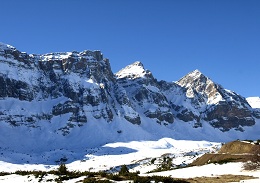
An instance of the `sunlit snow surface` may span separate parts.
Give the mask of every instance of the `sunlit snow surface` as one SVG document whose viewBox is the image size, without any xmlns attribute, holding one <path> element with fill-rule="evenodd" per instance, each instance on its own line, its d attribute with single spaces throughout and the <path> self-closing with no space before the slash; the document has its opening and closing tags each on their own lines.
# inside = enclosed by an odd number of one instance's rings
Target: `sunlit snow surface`
<svg viewBox="0 0 260 183">
<path fill-rule="evenodd" d="M 132 171 L 136 171 L 138 170 L 143 173 L 150 171 L 156 168 L 156 163 L 151 165 L 151 158 L 159 158 L 163 155 L 167 155 L 174 158 L 173 163 L 177 165 L 189 164 L 197 157 L 207 152 L 211 152 L 215 151 L 220 147 L 220 143 L 215 143 L 203 141 L 193 141 L 175 140 L 168 138 L 164 138 L 157 141 L 136 141 L 121 143 L 120 142 L 107 144 L 100 148 L 91 149 L 85 157 L 84 162 L 80 161 L 74 162 L 67 166 L 74 170 L 78 169 L 85 170 L 91 170 L 100 171 L 117 169 L 119 166 L 124 164 L 132 166 Z"/>
<path fill-rule="evenodd" d="M 190 163 L 200 156 L 208 152 L 213 153 L 217 151 L 221 147 L 221 143 L 202 141 L 176 140 L 169 138 L 163 138 L 157 141 L 139 141 L 123 142 L 109 143 L 100 147 L 86 149 L 81 159 L 67 164 L 68 169 L 72 171 L 74 170 L 85 171 L 108 171 L 113 172 L 119 170 L 121 165 L 125 164 L 129 167 L 131 172 L 140 171 L 142 176 L 158 175 L 163 176 L 169 176 L 177 178 L 188 178 L 205 176 L 209 177 L 227 174 L 240 175 L 251 175 L 256 177 L 260 177 L 260 171 L 243 171 L 242 167 L 243 163 L 230 163 L 222 165 L 210 164 L 202 166 L 177 169 L 169 171 L 147 174 L 147 172 L 156 168 L 158 164 L 158 160 L 164 156 L 168 156 L 173 158 L 173 165 L 182 165 Z M 0 171 L 13 172 L 17 170 L 47 170 L 57 169 L 58 165 L 30 164 L 14 164 L 0 161 Z M 23 182 L 37 182 L 38 180 L 33 176 L 29 176 L 10 175 L 6 176 L 0 176 L 0 182 L 10 182 L 14 181 Z M 44 178 L 42 182 L 45 182 L 49 179 L 55 179 L 55 175 L 49 175 Z M 85 178 L 86 177 L 82 177 L 68 181 L 69 182 L 76 182 Z M 260 179 L 248 180 L 244 182 L 256 182 Z M 157 159 L 152 165 L 151 160 L 153 158 Z"/>
<path fill-rule="evenodd" d="M 216 152 L 220 147 L 220 143 L 204 141 L 175 140 L 170 138 L 163 138 L 157 141 L 139 141 L 123 142 L 109 143 L 100 147 L 90 148 L 86 148 L 82 153 L 82 157 L 77 160 L 67 164 L 67 165 L 70 170 L 90 171 L 98 171 L 117 170 L 118 167 L 124 164 L 132 166 L 132 171 L 140 170 L 143 173 L 145 173 L 156 168 L 156 164 L 151 164 L 150 162 L 152 158 L 159 158 L 163 155 L 168 155 L 173 158 L 173 163 L 176 165 L 182 165 L 191 163 L 194 159 L 203 154 L 209 152 Z M 0 161 L 0 172 L 3 171 L 12 172 L 18 170 L 48 170 L 57 168 L 57 165 L 22 163 L 9 163 L 4 161 Z M 71 152 L 63 151 L 65 157 Z M 19 158 L 23 158 L 24 154 L 20 154 Z M 34 157 L 39 159 L 42 157 Z M 52 155 L 51 153 L 48 155 Z"/>
<path fill-rule="evenodd" d="M 133 79 L 141 77 L 145 77 L 145 74 L 149 71 L 146 71 L 141 63 L 141 62 L 138 61 L 128 66 L 121 70 L 117 73 L 116 74 L 117 78 L 121 78 L 128 77 L 130 76 Z"/>
<path fill-rule="evenodd" d="M 246 99 L 248 103 L 249 103 L 252 108 L 259 108 L 260 110 L 260 97 L 250 97 L 246 98 Z"/>
<path fill-rule="evenodd" d="M 259 183 L 260 181 L 260 170 L 256 171 L 247 171 L 243 170 L 243 163 L 237 162 L 239 163 L 230 163 L 219 165 L 221 164 L 206 164 L 208 165 L 190 167 L 179 169 L 169 171 L 154 173 L 148 174 L 144 174 L 144 176 L 158 175 L 161 176 L 170 176 L 176 178 L 185 178 L 204 177 L 217 177 L 217 176 L 230 174 L 233 175 L 246 175 L 255 177 L 257 179 L 243 180 L 239 182 L 248 183 Z"/>
</svg>

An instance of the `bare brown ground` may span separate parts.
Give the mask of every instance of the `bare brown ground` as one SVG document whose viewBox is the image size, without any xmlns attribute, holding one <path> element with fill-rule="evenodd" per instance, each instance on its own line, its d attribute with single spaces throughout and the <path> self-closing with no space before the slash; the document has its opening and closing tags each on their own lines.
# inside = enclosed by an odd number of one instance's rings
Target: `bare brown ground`
<svg viewBox="0 0 260 183">
<path fill-rule="evenodd" d="M 239 141 L 233 141 L 222 146 L 218 153 L 210 154 L 205 154 L 199 158 L 194 161 L 191 165 L 192 166 L 198 166 L 210 163 L 217 163 L 221 164 L 229 162 L 246 162 L 250 161 L 255 162 L 259 162 L 260 158 L 258 154 L 260 154 L 260 145 L 250 144 L 252 143 L 247 143 Z"/>
</svg>

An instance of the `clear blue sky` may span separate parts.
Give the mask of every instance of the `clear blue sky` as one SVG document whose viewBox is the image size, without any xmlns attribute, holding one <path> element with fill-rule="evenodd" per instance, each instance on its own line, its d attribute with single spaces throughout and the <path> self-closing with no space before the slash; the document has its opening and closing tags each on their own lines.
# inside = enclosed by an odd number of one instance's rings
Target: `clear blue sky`
<svg viewBox="0 0 260 183">
<path fill-rule="evenodd" d="M 146 69 L 151 70 L 155 77 L 159 80 L 174 81 L 179 79 L 184 75 L 193 70 L 198 69 L 213 80 L 226 88 L 237 92 L 245 97 L 252 96 L 260 96 L 260 0 L 254 0 L 22 0 L 0 0 L 0 41 L 14 46 L 20 50 L 30 53 L 44 53 L 65 51 L 101 50 L 106 58 L 110 59 L 113 73 L 137 60 L 142 62 Z"/>
</svg>

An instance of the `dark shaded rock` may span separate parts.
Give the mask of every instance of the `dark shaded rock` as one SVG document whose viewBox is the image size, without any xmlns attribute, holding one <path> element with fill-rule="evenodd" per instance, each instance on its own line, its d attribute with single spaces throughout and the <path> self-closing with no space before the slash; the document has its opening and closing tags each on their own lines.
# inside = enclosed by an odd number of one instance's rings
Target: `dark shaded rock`
<svg viewBox="0 0 260 183">
<path fill-rule="evenodd" d="M 2 75 L 2 77 L 0 74 L 0 87 L 1 85 L 0 92 L 0 96 L 1 98 L 8 97 L 17 98 L 20 100 L 26 100 L 30 101 L 33 100 L 34 96 L 33 90 L 32 86 L 31 86 L 24 82 L 18 80 L 11 79 L 7 77 Z"/>
<path fill-rule="evenodd" d="M 224 104 L 216 106 L 215 105 L 214 109 L 207 113 L 207 117 L 206 120 L 209 121 L 214 121 L 210 123 L 217 128 L 221 128 L 222 131 L 227 131 L 233 128 L 237 128 L 240 126 L 251 126 L 255 125 L 255 121 L 251 114 L 251 111 L 247 110 L 249 109 L 241 108 L 236 107 L 238 106 L 234 106 L 227 104 L 225 105 Z"/>
<path fill-rule="evenodd" d="M 216 119 L 216 121 L 210 122 L 211 125 L 216 128 L 220 129 L 222 131 L 229 131 L 231 129 L 238 129 L 239 131 L 243 131 L 243 128 L 240 128 L 246 126 L 251 126 L 255 125 L 255 122 L 253 118 L 245 118 L 231 117 L 229 118 L 224 118 Z"/>
<path fill-rule="evenodd" d="M 165 121 L 169 123 L 173 123 L 174 122 L 174 118 L 173 114 L 169 111 L 168 112 L 160 111 L 150 112 L 152 111 L 147 111 L 143 113 L 145 114 L 145 115 L 150 118 L 155 118 L 159 120 L 161 123 L 161 121 Z"/>
<path fill-rule="evenodd" d="M 135 124 L 140 125 L 141 123 L 141 121 L 140 116 L 135 117 L 125 116 L 124 116 L 126 120 L 132 123 L 133 124 Z"/>
<path fill-rule="evenodd" d="M 260 119 L 260 109 L 254 109 L 253 112 L 253 116 L 258 119 Z"/>
<path fill-rule="evenodd" d="M 182 120 L 186 122 L 196 120 L 198 122 L 200 121 L 200 117 L 194 114 L 190 111 L 187 110 L 189 109 L 184 109 L 184 110 L 177 114 L 177 117 Z"/>
<path fill-rule="evenodd" d="M 57 105 L 53 107 L 52 114 L 56 116 L 68 113 L 76 113 L 80 110 L 79 109 L 77 106 L 76 107 L 72 101 L 66 101 L 66 102 L 62 104 L 60 103 Z"/>
</svg>

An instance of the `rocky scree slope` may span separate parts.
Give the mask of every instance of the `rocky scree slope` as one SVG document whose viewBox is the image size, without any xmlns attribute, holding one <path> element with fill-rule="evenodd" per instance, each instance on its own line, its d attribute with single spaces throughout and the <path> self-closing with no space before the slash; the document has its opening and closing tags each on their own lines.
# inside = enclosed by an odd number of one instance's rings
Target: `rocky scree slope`
<svg viewBox="0 0 260 183">
<path fill-rule="evenodd" d="M 225 89 L 220 85 L 214 82 L 197 70 L 193 71 L 176 82 L 157 81 L 149 70 L 145 69 L 141 62 L 136 62 L 124 68 L 115 74 L 112 73 L 109 60 L 104 58 L 100 51 L 92 51 L 52 53 L 41 55 L 21 52 L 12 46 L 0 43 L 0 121 L 3 134 L 7 134 L 10 129 L 22 129 L 34 137 L 36 133 L 33 129 L 49 131 L 44 135 L 51 136 L 59 135 L 70 136 L 73 130 L 77 133 L 84 133 L 85 129 L 90 128 L 89 135 L 85 134 L 84 138 L 90 138 L 94 128 L 97 134 L 104 133 L 100 138 L 106 137 L 107 142 L 111 136 L 115 139 L 122 133 L 119 127 L 138 129 L 142 128 L 143 132 L 147 131 L 150 125 L 156 129 L 156 125 L 163 126 L 167 129 L 174 130 L 173 124 L 177 122 L 184 123 L 188 122 L 195 128 L 203 128 L 203 121 L 220 131 L 227 133 L 230 129 L 243 132 L 245 127 L 254 126 L 259 115 L 250 107 L 245 98 L 231 91 Z M 110 128 L 116 130 L 116 134 L 107 134 Z M 149 133 L 140 135 L 151 137 Z M 93 127 L 86 127 L 89 122 Z"/>
</svg>

